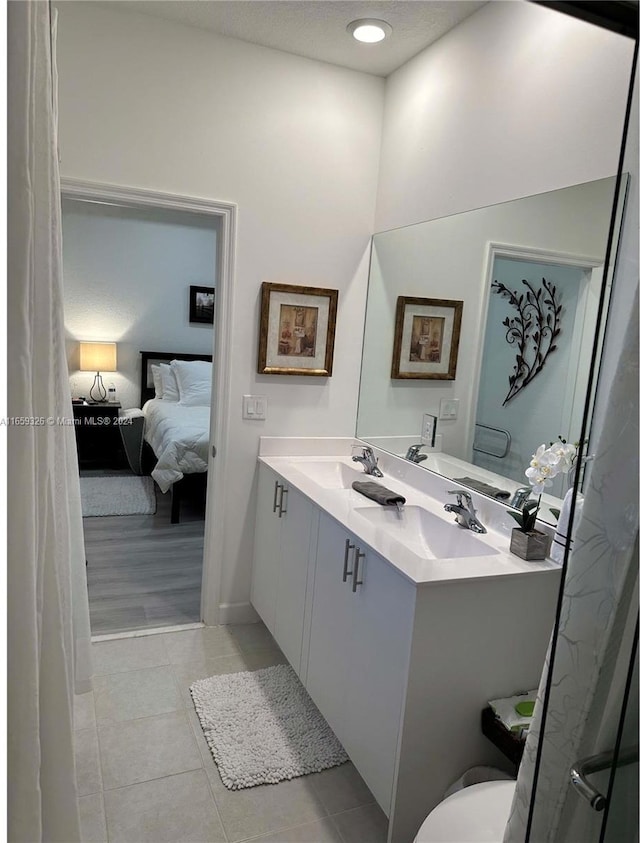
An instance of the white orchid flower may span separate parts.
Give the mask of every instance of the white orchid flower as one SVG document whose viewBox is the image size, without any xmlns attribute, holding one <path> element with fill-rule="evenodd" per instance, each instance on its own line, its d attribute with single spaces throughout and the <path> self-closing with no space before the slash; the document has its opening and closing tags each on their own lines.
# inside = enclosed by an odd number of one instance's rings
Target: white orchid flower
<svg viewBox="0 0 640 843">
<path fill-rule="evenodd" d="M 568 472 L 571 468 L 576 457 L 577 451 L 576 447 L 572 444 L 560 441 L 553 444 L 550 450 L 558 457 L 558 462 L 559 470 L 564 473 Z"/>
<path fill-rule="evenodd" d="M 540 466 L 539 468 L 531 467 L 526 470 L 525 474 L 531 484 L 533 493 L 538 495 L 542 494 L 544 488 L 552 485 L 551 481 L 557 473 L 554 466 Z"/>
<path fill-rule="evenodd" d="M 576 446 L 567 443 L 560 440 L 547 448 L 543 442 L 531 457 L 530 466 L 525 470 L 525 474 L 532 488 L 532 493 L 538 496 L 538 503 L 533 516 L 533 526 L 539 510 L 541 496 L 545 488 L 552 485 L 552 480 L 560 473 L 567 473 L 571 468 L 576 456 Z M 522 515 L 511 513 L 518 522 L 523 526 Z"/>
<path fill-rule="evenodd" d="M 530 463 L 530 467 L 535 468 L 541 465 L 541 461 L 546 450 L 545 445 L 541 444 L 536 451 L 532 456 Z"/>
<path fill-rule="evenodd" d="M 547 448 L 543 442 L 531 456 L 530 467 L 525 470 L 525 474 L 532 488 L 532 492 L 537 495 L 541 495 L 545 488 L 552 485 L 552 480 L 560 473 L 566 473 L 571 469 L 576 456 L 576 447 L 560 440 Z"/>
<path fill-rule="evenodd" d="M 551 448 L 546 448 L 543 443 L 532 456 L 530 466 L 534 468 L 539 468 L 556 465 L 560 460 L 560 455 Z"/>
<path fill-rule="evenodd" d="M 531 467 L 525 471 L 525 475 L 526 475 L 530 483 L 535 494 L 539 494 L 541 493 L 538 488 L 542 489 L 544 486 L 545 479 L 539 472 L 537 468 Z"/>
</svg>

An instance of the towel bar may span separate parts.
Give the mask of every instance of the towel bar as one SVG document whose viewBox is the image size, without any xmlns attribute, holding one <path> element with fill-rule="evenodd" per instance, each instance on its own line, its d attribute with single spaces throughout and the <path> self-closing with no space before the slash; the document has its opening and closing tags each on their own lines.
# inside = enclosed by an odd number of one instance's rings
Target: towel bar
<svg viewBox="0 0 640 843">
<path fill-rule="evenodd" d="M 503 429 L 496 428 L 491 426 L 478 423 L 474 426 L 477 428 L 482 428 L 503 435 L 506 441 L 503 453 L 498 454 L 476 446 L 475 438 L 472 447 L 474 451 L 492 456 L 499 459 L 502 459 L 506 457 L 510 450 L 512 438 L 509 432 Z"/>
</svg>

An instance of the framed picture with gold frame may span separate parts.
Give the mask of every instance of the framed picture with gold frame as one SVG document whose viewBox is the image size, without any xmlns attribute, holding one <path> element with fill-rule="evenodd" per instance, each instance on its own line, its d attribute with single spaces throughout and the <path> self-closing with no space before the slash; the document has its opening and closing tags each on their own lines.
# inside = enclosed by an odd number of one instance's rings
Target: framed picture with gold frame
<svg viewBox="0 0 640 843">
<path fill-rule="evenodd" d="M 257 373 L 265 374 L 331 376 L 332 370 L 338 296 L 338 290 L 263 282 L 261 292 L 261 311 Z"/>
<path fill-rule="evenodd" d="M 428 379 L 455 380 L 463 305 L 461 301 L 399 296 L 397 302 L 391 375 L 392 379 Z"/>
</svg>

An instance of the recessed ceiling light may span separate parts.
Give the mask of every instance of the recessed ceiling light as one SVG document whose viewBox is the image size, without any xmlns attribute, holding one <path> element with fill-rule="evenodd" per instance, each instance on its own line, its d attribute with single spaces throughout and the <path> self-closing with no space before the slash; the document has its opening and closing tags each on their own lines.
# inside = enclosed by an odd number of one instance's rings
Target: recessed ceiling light
<svg viewBox="0 0 640 843">
<path fill-rule="evenodd" d="M 387 22 L 375 19 L 362 19 L 351 22 L 347 27 L 347 31 L 357 40 L 366 43 L 375 43 L 381 41 L 386 37 L 391 34 L 392 28 Z"/>
</svg>

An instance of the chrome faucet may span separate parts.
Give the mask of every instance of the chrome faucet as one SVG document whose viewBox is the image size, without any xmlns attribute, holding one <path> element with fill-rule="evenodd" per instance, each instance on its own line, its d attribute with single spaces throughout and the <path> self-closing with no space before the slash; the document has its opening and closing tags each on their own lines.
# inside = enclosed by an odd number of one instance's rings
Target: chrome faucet
<svg viewBox="0 0 640 843">
<path fill-rule="evenodd" d="M 514 493 L 509 503 L 510 506 L 517 509 L 521 509 L 529 497 L 531 493 L 531 487 L 519 487 Z"/>
<path fill-rule="evenodd" d="M 376 458 L 371 448 L 367 446 L 362 446 L 362 455 L 355 455 L 351 457 L 353 461 L 362 463 L 365 474 L 377 477 L 383 477 L 383 474 L 378 467 Z"/>
<path fill-rule="evenodd" d="M 417 463 L 424 461 L 428 458 L 428 454 L 419 454 L 420 450 L 423 446 L 423 443 L 418 443 L 409 447 L 405 456 L 407 460 Z"/>
<path fill-rule="evenodd" d="M 463 490 L 459 489 L 448 491 L 448 494 L 454 494 L 457 498 L 457 504 L 444 504 L 445 511 L 456 513 L 456 522 L 462 527 L 477 533 L 487 533 L 486 529 L 478 519 L 476 513 L 470 493 Z"/>
</svg>

